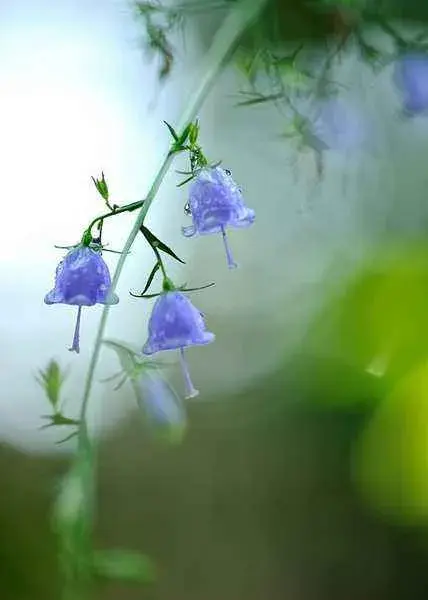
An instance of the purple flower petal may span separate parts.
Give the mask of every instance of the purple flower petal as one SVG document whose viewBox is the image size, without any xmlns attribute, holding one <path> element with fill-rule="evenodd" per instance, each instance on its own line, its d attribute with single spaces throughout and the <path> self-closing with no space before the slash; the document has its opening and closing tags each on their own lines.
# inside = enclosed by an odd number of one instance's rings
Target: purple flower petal
<svg viewBox="0 0 428 600">
<path fill-rule="evenodd" d="M 404 55 L 397 60 L 395 67 L 394 79 L 401 92 L 403 101 L 404 108 L 408 113 L 419 114 L 428 110 L 428 57 L 426 54 L 410 53 Z"/>
<path fill-rule="evenodd" d="M 202 235 L 221 233 L 223 228 L 247 228 L 255 221 L 255 212 L 244 204 L 241 191 L 228 172 L 219 167 L 207 167 L 200 170 L 190 186 L 189 197 L 189 204 L 195 233 Z"/>
<path fill-rule="evenodd" d="M 109 298 L 111 283 L 109 270 L 100 253 L 88 247 L 79 246 L 69 251 L 59 264 L 56 270 L 55 287 L 45 297 L 45 304 L 61 303 L 80 306 L 91 306 L 97 303 L 106 304 L 116 304 L 119 300 L 115 293 Z"/>
<path fill-rule="evenodd" d="M 190 188 L 188 206 L 194 225 L 181 228 L 185 237 L 222 233 L 229 269 L 237 266 L 232 257 L 225 232 L 226 228 L 247 228 L 255 221 L 255 212 L 244 204 L 241 190 L 232 178 L 230 172 L 219 167 L 205 167 L 199 171 Z"/>
<path fill-rule="evenodd" d="M 214 334 L 207 331 L 204 320 L 200 313 L 185 295 L 177 291 L 170 291 L 159 296 L 154 305 L 148 326 L 149 332 L 148 340 L 143 348 L 143 353 L 149 355 L 160 351 L 176 349 L 196 345 L 204 345 L 212 342 L 215 338 Z"/>
<path fill-rule="evenodd" d="M 70 250 L 57 266 L 54 289 L 47 293 L 44 300 L 46 304 L 53 304 L 60 303 L 79 306 L 72 346 L 70 350 L 79 353 L 80 349 L 80 323 L 82 306 L 91 306 L 98 303 L 105 304 L 116 304 L 119 300 L 116 294 L 111 294 L 111 280 L 109 270 L 100 253 L 88 247 L 80 245 Z"/>
<path fill-rule="evenodd" d="M 185 424 L 186 416 L 184 408 L 180 399 L 172 388 L 164 378 L 157 374 L 153 374 L 145 373 L 138 382 L 138 396 L 141 406 L 151 422 L 156 425 L 181 426 Z"/>
<path fill-rule="evenodd" d="M 315 117 L 311 119 L 313 135 L 325 145 L 329 149 L 341 151 L 346 151 L 359 147 L 364 140 L 366 133 L 366 127 L 362 116 L 350 105 L 344 101 L 334 98 L 330 98 L 319 102 L 316 106 L 316 112 Z"/>
</svg>

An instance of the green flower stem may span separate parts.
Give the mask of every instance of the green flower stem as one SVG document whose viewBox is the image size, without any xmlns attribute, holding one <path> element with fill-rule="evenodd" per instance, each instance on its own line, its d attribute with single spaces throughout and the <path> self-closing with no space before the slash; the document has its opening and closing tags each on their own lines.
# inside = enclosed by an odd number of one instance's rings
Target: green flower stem
<svg viewBox="0 0 428 600">
<path fill-rule="evenodd" d="M 215 37 L 207 55 L 201 70 L 201 79 L 189 104 L 182 117 L 179 131 L 182 131 L 187 124 L 195 119 L 201 107 L 223 67 L 232 54 L 240 38 L 247 28 L 257 17 L 267 3 L 267 0 L 241 0 L 234 4 Z M 173 161 L 173 156 L 168 152 L 139 212 L 133 227 L 125 243 L 113 277 L 111 292 L 115 291 L 125 263 L 126 258 L 150 207 Z M 86 379 L 80 415 L 80 421 L 85 421 L 88 401 L 91 393 L 95 370 L 98 360 L 105 328 L 110 309 L 110 305 L 106 304 L 101 317 Z"/>
<path fill-rule="evenodd" d="M 99 216 L 93 219 L 89 225 L 85 232 L 90 232 L 95 224 L 99 222 L 103 225 L 104 219 L 120 214 L 124 212 L 131 212 L 136 210 L 142 207 L 145 201 L 146 200 L 140 200 L 142 201 L 137 201 L 123 206 L 117 207 L 113 209 L 109 212 Z"/>
<path fill-rule="evenodd" d="M 266 4 L 268 0 L 239 0 L 233 4 L 217 33 L 202 65 L 200 77 L 197 87 L 183 115 L 178 129 L 180 133 L 188 123 L 194 121 L 202 105 L 227 61 L 231 56 L 241 36 L 257 17 Z M 86 419 L 87 410 L 106 325 L 110 309 L 107 303 L 103 309 L 85 382 L 80 414 L 79 442 L 77 460 L 90 461 L 90 477 L 86 474 L 83 481 L 87 517 L 93 522 L 95 475 L 95 457 L 89 437 Z M 125 243 L 112 279 L 111 293 L 114 292 L 118 284 L 127 256 L 154 199 L 174 159 L 174 153 L 168 152 L 164 159 L 149 191 L 144 201 L 132 204 L 102 216 L 102 220 L 120 212 L 125 212 L 141 206 L 140 211 Z M 82 594 L 74 594 L 71 588 L 71 582 L 66 582 L 62 593 L 67 600 L 81 600 Z M 91 536 L 91 528 L 88 526 L 86 535 L 82 542 L 83 555 L 87 555 L 87 546 Z M 98 218 L 90 224 L 90 229 L 100 219 Z M 75 588 L 80 589 L 79 581 Z M 81 582 L 84 586 L 86 581 Z"/>
</svg>

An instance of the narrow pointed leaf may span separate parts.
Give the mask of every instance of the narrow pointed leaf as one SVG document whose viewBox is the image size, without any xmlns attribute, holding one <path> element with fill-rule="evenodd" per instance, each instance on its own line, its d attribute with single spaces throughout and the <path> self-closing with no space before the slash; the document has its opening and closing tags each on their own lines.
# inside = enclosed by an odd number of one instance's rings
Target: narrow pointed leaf
<svg viewBox="0 0 428 600">
<path fill-rule="evenodd" d="M 47 419 L 51 421 L 51 422 L 41 427 L 41 429 L 48 428 L 54 426 L 79 426 L 80 422 L 74 419 L 66 417 L 60 413 L 56 413 L 52 415 L 46 415 L 42 416 L 43 419 Z"/>
<path fill-rule="evenodd" d="M 152 247 L 156 247 L 159 250 L 169 255 L 176 260 L 185 265 L 185 262 L 181 259 L 165 244 L 161 241 L 146 227 L 143 224 L 140 228 L 140 230 L 148 242 Z"/>
<path fill-rule="evenodd" d="M 179 138 L 177 142 L 180 146 L 183 146 L 187 140 L 192 127 L 192 123 L 189 123 L 185 128 Z"/>
<path fill-rule="evenodd" d="M 282 93 L 277 93 L 275 94 L 265 95 L 259 94 L 261 95 L 255 95 L 251 98 L 238 102 L 235 106 L 249 106 L 278 100 L 284 97 Z"/>
<path fill-rule="evenodd" d="M 74 431 L 64 438 L 56 442 L 57 445 L 62 444 L 77 436 L 78 436 L 79 431 Z"/>
<path fill-rule="evenodd" d="M 48 364 L 45 370 L 39 370 L 39 374 L 36 379 L 40 386 L 43 388 L 51 406 L 56 410 L 60 401 L 61 388 L 65 379 L 65 373 L 62 373 L 59 365 L 55 360 L 51 360 Z"/>
<path fill-rule="evenodd" d="M 143 295 L 148 291 L 155 276 L 160 267 L 160 263 L 156 262 L 148 278 L 145 286 L 142 292 L 140 293 Z"/>
<path fill-rule="evenodd" d="M 168 122 L 164 121 L 163 121 L 169 130 L 169 131 L 176 142 L 178 141 L 179 137 L 175 130 L 174 129 Z"/>
</svg>

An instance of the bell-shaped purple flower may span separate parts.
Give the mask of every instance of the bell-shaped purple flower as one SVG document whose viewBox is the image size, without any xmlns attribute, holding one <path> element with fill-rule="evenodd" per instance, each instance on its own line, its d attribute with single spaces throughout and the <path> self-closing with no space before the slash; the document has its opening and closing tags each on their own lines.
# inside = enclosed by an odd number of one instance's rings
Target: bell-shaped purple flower
<svg viewBox="0 0 428 600">
<path fill-rule="evenodd" d="M 56 271 L 54 288 L 46 295 L 44 300 L 46 304 L 53 304 L 60 303 L 78 306 L 78 310 L 72 346 L 70 350 L 79 353 L 80 349 L 79 341 L 81 312 L 82 306 L 92 306 L 98 303 L 103 304 L 116 304 L 119 300 L 116 294 L 110 294 L 111 282 L 109 270 L 100 253 L 86 246 L 79 245 L 68 252 L 58 265 Z"/>
<path fill-rule="evenodd" d="M 413 115 L 422 113 L 428 110 L 428 54 L 416 53 L 403 54 L 395 63 L 395 68 L 394 79 L 402 94 L 404 108 L 407 113 Z"/>
<path fill-rule="evenodd" d="M 166 350 L 179 349 L 181 365 L 186 387 L 186 399 L 198 395 L 198 391 L 194 388 L 184 354 L 184 348 L 197 345 L 205 345 L 214 341 L 215 335 L 207 330 L 202 315 L 184 294 L 178 291 L 166 291 L 156 301 L 152 311 L 148 326 L 149 333 L 147 341 L 143 348 L 143 353 L 149 355 Z"/>
<path fill-rule="evenodd" d="M 366 124 L 360 113 L 351 105 L 343 100 L 335 98 L 327 98 L 322 100 L 317 101 L 310 111 L 312 113 L 309 117 L 311 124 L 310 132 L 321 146 L 314 149 L 324 150 L 348 151 L 359 147 L 363 142 L 366 135 Z"/>
<path fill-rule="evenodd" d="M 226 228 L 247 228 L 255 221 L 255 212 L 244 204 L 241 190 L 232 178 L 229 172 L 219 167 L 203 167 L 194 179 L 190 187 L 188 204 L 193 223 L 193 225 L 181 228 L 185 237 L 222 233 L 229 269 L 237 266 L 233 259 L 228 243 L 226 232 Z"/>
<path fill-rule="evenodd" d="M 139 380 L 137 385 L 138 395 L 138 399 L 140 406 L 144 411 L 151 423 L 156 426 L 178 427 L 179 428 L 184 426 L 186 421 L 186 413 L 182 402 L 174 390 L 164 378 L 157 373 L 151 373 L 145 372 Z"/>
</svg>

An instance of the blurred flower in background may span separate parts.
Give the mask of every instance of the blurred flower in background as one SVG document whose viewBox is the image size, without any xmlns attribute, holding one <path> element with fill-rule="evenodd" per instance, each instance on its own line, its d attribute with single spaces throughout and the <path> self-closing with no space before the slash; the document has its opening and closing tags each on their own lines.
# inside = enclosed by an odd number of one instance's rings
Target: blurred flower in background
<svg viewBox="0 0 428 600">
<path fill-rule="evenodd" d="M 181 439 L 186 426 L 186 412 L 183 402 L 173 388 L 157 369 L 149 371 L 145 371 L 136 382 L 135 389 L 137 396 L 137 401 L 140 408 L 146 416 L 151 427 L 156 431 L 166 432 L 175 439 Z"/>
<path fill-rule="evenodd" d="M 421 53 L 406 53 L 398 59 L 395 65 L 395 81 L 402 95 L 403 107 L 406 113 L 413 115 L 417 115 L 428 111 L 428 55 Z"/>
<path fill-rule="evenodd" d="M 355 483 L 366 502 L 385 516 L 401 523 L 424 524 L 428 519 L 428 343 L 428 248 L 426 243 L 407 243 L 380 248 L 371 254 L 340 288 L 338 296 L 328 301 L 305 343 L 306 351 L 334 362 L 338 374 L 346 367 L 354 372 L 353 379 L 331 378 L 323 366 L 312 375 L 314 389 L 319 386 L 319 393 L 313 393 L 318 402 L 348 410 L 357 405 L 366 407 L 367 417 L 355 441 L 352 457 L 352 470 Z M 329 394 L 329 387 L 336 388 Z"/>
</svg>

